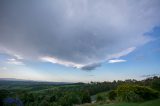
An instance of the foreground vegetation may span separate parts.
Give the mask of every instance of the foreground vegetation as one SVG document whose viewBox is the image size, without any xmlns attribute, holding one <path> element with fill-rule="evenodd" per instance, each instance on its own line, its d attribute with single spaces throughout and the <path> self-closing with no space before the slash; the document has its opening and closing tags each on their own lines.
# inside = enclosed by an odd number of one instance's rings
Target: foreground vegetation
<svg viewBox="0 0 160 106">
<path fill-rule="evenodd" d="M 141 81 L 131 80 L 120 81 L 106 82 L 92 82 L 87 84 L 83 83 L 64 83 L 56 84 L 58 83 L 38 82 L 32 82 L 10 81 L 0 81 L 0 106 L 13 104 L 12 105 L 14 106 L 18 104 L 23 106 L 68 106 L 79 105 L 89 103 L 88 105 L 91 106 L 145 106 L 151 106 L 147 104 L 151 104 L 149 103 L 152 102 L 156 104 L 160 104 L 159 100 L 160 82 L 160 77 L 152 77 Z M 154 102 L 149 100 L 154 100 L 159 99 Z M 93 94 L 95 98 L 95 99 L 92 100 Z M 89 104 L 94 101 L 94 102 L 97 102 L 93 104 Z"/>
<path fill-rule="evenodd" d="M 159 106 L 160 104 L 160 99 L 155 99 L 157 100 L 146 101 L 148 102 L 134 103 L 123 102 L 117 103 L 109 103 L 111 104 L 105 103 L 98 103 L 90 104 L 78 105 L 81 106 Z"/>
</svg>

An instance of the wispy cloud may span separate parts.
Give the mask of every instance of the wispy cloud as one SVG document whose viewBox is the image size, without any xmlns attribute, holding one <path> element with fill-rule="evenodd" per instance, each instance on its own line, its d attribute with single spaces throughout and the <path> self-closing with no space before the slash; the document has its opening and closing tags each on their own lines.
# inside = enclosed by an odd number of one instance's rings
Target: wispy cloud
<svg viewBox="0 0 160 106">
<path fill-rule="evenodd" d="M 8 49 L 4 47 L 0 46 L 0 53 L 9 55 L 9 57 L 12 57 L 19 60 L 25 59 L 23 57 L 15 52 Z"/>
<path fill-rule="evenodd" d="M 160 76 L 160 74 L 156 73 L 158 74 L 153 74 L 143 75 L 139 77 L 149 77 Z"/>
<path fill-rule="evenodd" d="M 62 60 L 57 59 L 53 57 L 47 56 L 43 56 L 45 57 L 40 57 L 40 60 L 44 62 L 50 62 L 50 63 L 63 65 L 69 67 L 78 68 L 84 70 L 92 70 L 101 65 L 101 62 L 97 63 L 90 64 L 84 65 L 86 64 L 75 64 L 75 63 Z"/>
<path fill-rule="evenodd" d="M 126 62 L 126 60 L 120 59 L 115 59 L 113 60 L 109 60 L 108 63 L 115 63 Z"/>
<path fill-rule="evenodd" d="M 50 62 L 51 63 L 64 65 L 68 67 L 68 66 L 73 67 L 80 68 L 84 66 L 81 64 L 75 64 L 75 63 L 62 60 L 57 59 L 53 57 L 47 56 L 43 57 L 40 57 L 40 60 L 46 62 Z"/>
<path fill-rule="evenodd" d="M 0 68 L 0 70 L 7 70 L 8 68 L 4 66 Z"/>
<path fill-rule="evenodd" d="M 108 56 L 108 59 L 117 58 L 121 58 L 119 57 L 125 56 L 132 52 L 137 48 L 135 47 L 129 47 L 131 48 L 127 48 L 127 49 L 122 51 L 118 53 L 112 54 Z"/>
<path fill-rule="evenodd" d="M 22 61 L 12 58 L 13 59 L 8 59 L 7 63 L 9 64 L 18 65 L 25 65 Z"/>
<path fill-rule="evenodd" d="M 23 57 L 17 54 L 13 54 L 13 56 L 14 56 L 18 59 L 20 60 L 25 58 L 23 58 Z"/>
</svg>

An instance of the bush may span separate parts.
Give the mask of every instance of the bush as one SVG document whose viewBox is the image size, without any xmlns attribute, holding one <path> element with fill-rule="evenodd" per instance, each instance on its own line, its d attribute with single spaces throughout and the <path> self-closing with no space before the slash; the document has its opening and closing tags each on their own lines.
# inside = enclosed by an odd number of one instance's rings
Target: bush
<svg viewBox="0 0 160 106">
<path fill-rule="evenodd" d="M 98 102 L 101 101 L 105 101 L 105 97 L 102 95 L 98 94 L 96 97 L 96 101 Z"/>
<path fill-rule="evenodd" d="M 40 106 L 49 106 L 49 102 L 47 100 L 43 100 L 39 105 Z"/>
<path fill-rule="evenodd" d="M 91 101 L 91 100 L 90 96 L 89 91 L 85 90 L 83 92 L 82 90 L 80 94 L 81 98 L 81 102 L 84 103 L 90 103 Z"/>
<path fill-rule="evenodd" d="M 156 90 L 159 91 L 160 91 L 160 78 L 155 78 L 152 82 L 151 87 Z"/>
<path fill-rule="evenodd" d="M 159 92 L 156 91 L 152 89 L 147 87 L 137 86 L 135 88 L 135 93 L 139 95 L 139 96 L 145 100 L 149 100 L 158 98 L 159 96 Z"/>
<path fill-rule="evenodd" d="M 158 98 L 159 94 L 158 92 L 152 89 L 147 87 L 134 85 L 125 84 L 123 85 L 118 86 L 117 90 L 117 94 L 118 98 L 120 101 L 133 102 L 137 102 L 149 100 Z"/>
<path fill-rule="evenodd" d="M 62 106 L 72 106 L 76 104 L 81 104 L 81 100 L 79 96 L 75 93 L 69 92 L 66 93 L 66 94 L 59 99 L 59 104 Z"/>
<path fill-rule="evenodd" d="M 108 95 L 108 99 L 111 100 L 115 100 L 117 96 L 117 92 L 114 90 L 113 90 L 109 92 Z"/>
</svg>

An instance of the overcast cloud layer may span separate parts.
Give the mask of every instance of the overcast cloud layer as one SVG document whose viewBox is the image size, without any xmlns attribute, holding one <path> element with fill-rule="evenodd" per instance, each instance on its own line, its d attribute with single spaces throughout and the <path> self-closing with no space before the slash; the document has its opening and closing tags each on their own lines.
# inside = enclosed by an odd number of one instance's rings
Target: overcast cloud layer
<svg viewBox="0 0 160 106">
<path fill-rule="evenodd" d="M 159 0 L 93 0 L 42 0 L 44 1 L 36 0 L 14 0 L 10 1 L 4 0 L 0 0 L 0 49 L 1 51 L 23 57 L 23 59 L 32 59 L 40 61 L 55 63 L 63 65 L 68 66 L 79 68 L 87 70 L 91 70 L 100 65 L 100 63 L 112 59 L 112 63 L 124 56 L 127 55 L 133 51 L 138 47 L 150 41 L 152 38 L 143 34 L 150 31 L 156 26 L 160 25 L 160 4 Z"/>
</svg>

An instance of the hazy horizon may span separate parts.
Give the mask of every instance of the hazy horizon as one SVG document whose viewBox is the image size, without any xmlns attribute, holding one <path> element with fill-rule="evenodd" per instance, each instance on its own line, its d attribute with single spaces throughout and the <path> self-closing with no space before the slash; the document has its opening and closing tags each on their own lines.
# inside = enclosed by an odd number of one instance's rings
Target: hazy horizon
<svg viewBox="0 0 160 106">
<path fill-rule="evenodd" d="M 59 82 L 76 82 L 105 81 L 132 79 L 140 80 L 150 75 L 160 75 L 160 0 L 123 0 L 119 1 L 113 0 L 55 0 L 47 0 L 43 1 L 39 0 L 30 1 L 26 0 L 15 0 L 11 1 L 1 0 L 0 3 L 0 78 L 11 78 L 31 80 Z"/>
</svg>

